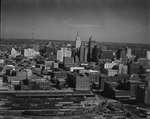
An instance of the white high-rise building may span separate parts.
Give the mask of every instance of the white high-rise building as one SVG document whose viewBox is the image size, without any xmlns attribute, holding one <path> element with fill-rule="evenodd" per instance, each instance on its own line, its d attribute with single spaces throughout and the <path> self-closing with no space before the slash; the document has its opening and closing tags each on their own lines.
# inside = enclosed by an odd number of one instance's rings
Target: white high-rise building
<svg viewBox="0 0 150 119">
<path fill-rule="evenodd" d="M 127 46 L 127 51 L 126 56 L 127 58 L 131 58 L 132 57 L 132 53 L 131 48 L 128 48 Z"/>
<path fill-rule="evenodd" d="M 150 61 L 150 51 L 147 51 L 147 59 L 149 59 Z"/>
<path fill-rule="evenodd" d="M 24 49 L 24 56 L 27 57 L 29 56 L 28 49 Z"/>
<path fill-rule="evenodd" d="M 11 56 L 15 57 L 22 54 L 21 53 L 21 52 L 18 51 L 13 48 L 12 48 L 11 52 Z"/>
<path fill-rule="evenodd" d="M 80 48 L 81 44 L 81 42 L 78 32 L 77 34 L 75 44 L 76 49 L 77 48 Z"/>
<path fill-rule="evenodd" d="M 17 57 L 16 56 L 16 51 L 13 47 L 11 51 L 11 56 Z"/>
<path fill-rule="evenodd" d="M 24 49 L 24 56 L 27 57 L 36 57 L 34 56 L 39 55 L 39 52 L 37 52 L 33 49 L 29 48 L 28 49 Z"/>
<path fill-rule="evenodd" d="M 63 54 L 61 50 L 58 50 L 57 53 L 57 60 L 62 61 L 63 61 Z"/>
<path fill-rule="evenodd" d="M 71 57 L 72 52 L 70 52 L 72 51 L 67 49 L 69 48 L 61 48 L 61 50 L 58 50 L 57 53 L 57 60 L 62 61 L 63 61 L 63 57 Z"/>
</svg>

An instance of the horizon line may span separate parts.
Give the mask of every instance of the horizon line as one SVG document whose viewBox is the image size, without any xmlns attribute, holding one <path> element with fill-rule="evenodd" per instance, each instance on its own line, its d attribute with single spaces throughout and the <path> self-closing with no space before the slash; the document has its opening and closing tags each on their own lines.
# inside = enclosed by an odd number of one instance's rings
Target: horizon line
<svg viewBox="0 0 150 119">
<path fill-rule="evenodd" d="M 132 42 L 123 42 L 113 41 L 115 42 L 111 41 L 112 42 L 106 41 L 99 41 L 93 40 L 100 43 L 116 43 L 129 44 L 141 44 L 150 45 L 150 43 L 144 43 L 140 42 L 136 43 Z M 23 40 L 32 40 L 32 38 L 0 38 L 1 40 L 5 39 L 10 40 L 8 39 L 16 40 L 20 40 L 18 39 Z M 58 39 L 60 40 L 56 39 L 33 39 L 36 40 L 45 40 L 58 41 L 71 41 L 72 42 L 76 40 L 70 40 Z M 88 42 L 88 40 L 84 41 L 81 40 L 81 42 Z"/>
</svg>

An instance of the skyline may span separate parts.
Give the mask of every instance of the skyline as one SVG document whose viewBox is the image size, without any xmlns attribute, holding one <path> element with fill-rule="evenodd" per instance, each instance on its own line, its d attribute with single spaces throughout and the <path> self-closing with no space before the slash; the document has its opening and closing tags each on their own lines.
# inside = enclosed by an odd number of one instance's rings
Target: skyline
<svg viewBox="0 0 150 119">
<path fill-rule="evenodd" d="M 2 25 L 1 38 L 15 38 L 32 39 L 33 22 L 34 20 L 34 33 L 35 39 L 70 40 L 74 42 L 78 31 L 81 41 L 87 41 L 91 35 L 95 41 L 102 42 L 115 42 L 136 43 L 150 43 L 150 26 L 149 22 L 150 16 L 150 11 L 149 4 L 148 0 L 94 0 L 96 1 L 88 0 L 81 0 L 83 1 L 75 0 L 50 0 L 52 1 L 44 0 L 45 1 L 39 0 L 12 0 L 14 1 L 8 0 L 1 0 L 1 12 L 2 10 L 1 19 Z"/>
</svg>

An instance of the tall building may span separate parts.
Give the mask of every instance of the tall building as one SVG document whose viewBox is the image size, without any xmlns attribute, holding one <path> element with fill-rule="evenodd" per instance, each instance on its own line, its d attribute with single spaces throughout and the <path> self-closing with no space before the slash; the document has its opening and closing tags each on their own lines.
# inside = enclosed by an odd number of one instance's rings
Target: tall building
<svg viewBox="0 0 150 119">
<path fill-rule="evenodd" d="M 138 103 L 141 103 L 150 104 L 150 86 L 144 86 L 146 87 L 140 86 L 137 87 L 137 93 L 138 91 L 137 96 L 136 98 Z"/>
<path fill-rule="evenodd" d="M 127 58 L 131 58 L 132 56 L 132 52 L 131 48 L 126 47 L 128 48 L 126 49 L 127 51 L 126 56 Z"/>
<path fill-rule="evenodd" d="M 81 46 L 80 49 L 80 58 L 79 56 L 80 60 L 80 61 L 84 61 L 84 50 L 85 46 Z"/>
<path fill-rule="evenodd" d="M 121 57 L 121 60 L 123 64 L 126 63 L 126 51 L 123 49 L 122 48 L 120 59 Z"/>
<path fill-rule="evenodd" d="M 88 53 L 88 48 L 86 46 L 84 49 L 84 61 L 87 61 Z"/>
<path fill-rule="evenodd" d="M 116 53 L 116 58 L 119 59 L 121 58 L 121 53 L 122 49 L 119 48 Z"/>
<path fill-rule="evenodd" d="M 49 41 L 45 47 L 45 52 L 48 54 L 52 54 L 54 50 L 52 46 L 52 43 Z"/>
<path fill-rule="evenodd" d="M 72 52 L 70 52 L 72 51 L 67 49 L 69 48 L 61 48 L 61 50 L 58 50 L 57 53 L 57 60 L 64 62 L 63 61 L 63 57 L 71 57 Z"/>
<path fill-rule="evenodd" d="M 92 51 L 95 45 L 97 44 L 95 40 L 94 42 L 92 39 L 92 36 L 90 36 L 88 44 L 88 61 L 91 61 L 92 59 Z"/>
<path fill-rule="evenodd" d="M 28 49 L 24 49 L 24 56 L 27 57 L 36 57 L 34 56 L 39 55 L 39 52 L 37 52 L 33 49 L 29 48 Z"/>
<path fill-rule="evenodd" d="M 80 61 L 87 61 L 88 48 L 85 46 L 81 46 L 80 49 L 80 54 L 79 55 Z"/>
<path fill-rule="evenodd" d="M 76 49 L 77 48 L 80 48 L 81 44 L 81 42 L 78 32 L 77 34 L 75 44 Z"/>
<path fill-rule="evenodd" d="M 129 80 L 126 85 L 127 90 L 130 90 L 130 96 L 132 97 L 136 97 L 138 92 L 137 91 L 137 87 L 139 86 L 143 86 L 141 87 L 145 86 L 145 83 L 142 82 L 137 80 Z"/>
<path fill-rule="evenodd" d="M 150 51 L 147 51 L 147 55 L 146 56 L 149 61 L 150 59 Z"/>
<path fill-rule="evenodd" d="M 128 70 L 127 68 L 129 76 L 131 76 L 133 74 L 139 74 L 140 70 L 140 64 L 136 63 L 129 63 L 128 66 Z"/>
<path fill-rule="evenodd" d="M 90 80 L 86 75 L 78 73 L 68 73 L 68 76 L 67 80 L 68 78 L 68 83 L 69 85 L 77 90 L 90 90 Z"/>
<path fill-rule="evenodd" d="M 92 50 L 92 60 L 93 62 L 97 62 L 99 58 L 100 52 L 98 48 L 97 49 L 97 45 L 96 44 Z"/>
</svg>

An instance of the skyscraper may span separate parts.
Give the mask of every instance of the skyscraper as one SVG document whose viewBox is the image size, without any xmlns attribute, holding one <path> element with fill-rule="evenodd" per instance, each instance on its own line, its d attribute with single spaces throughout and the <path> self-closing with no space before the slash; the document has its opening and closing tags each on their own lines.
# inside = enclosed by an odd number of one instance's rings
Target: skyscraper
<svg viewBox="0 0 150 119">
<path fill-rule="evenodd" d="M 92 59 L 92 51 L 95 45 L 97 44 L 95 40 L 94 42 L 92 39 L 92 36 L 90 36 L 88 44 L 88 61 L 91 61 Z"/>
<path fill-rule="evenodd" d="M 80 60 L 80 61 L 84 61 L 84 50 L 85 46 L 81 46 L 80 49 L 80 58 L 79 56 Z"/>
<path fill-rule="evenodd" d="M 131 48 L 126 47 L 128 48 L 126 49 L 127 51 L 126 56 L 127 58 L 131 58 L 132 54 L 132 52 Z"/>
<path fill-rule="evenodd" d="M 80 61 L 87 61 L 88 48 L 85 46 L 81 45 L 79 55 Z"/>
<path fill-rule="evenodd" d="M 122 49 L 120 58 L 121 58 L 123 64 L 126 63 L 126 51 L 123 49 Z"/>
<path fill-rule="evenodd" d="M 61 48 L 61 50 L 57 50 L 57 60 L 62 61 L 63 61 L 63 57 L 71 57 L 71 54 L 72 52 L 66 48 Z"/>
<path fill-rule="evenodd" d="M 81 44 L 81 42 L 78 32 L 77 34 L 75 44 L 76 49 L 77 48 L 80 48 Z"/>
<path fill-rule="evenodd" d="M 92 50 L 92 60 L 93 62 L 97 62 L 99 58 L 100 52 L 98 48 L 97 49 L 97 45 L 96 44 Z"/>
<path fill-rule="evenodd" d="M 49 41 L 45 47 L 45 52 L 47 52 L 47 54 L 51 55 L 49 54 L 53 53 L 54 50 L 52 46 L 52 43 Z"/>
<path fill-rule="evenodd" d="M 84 49 L 84 61 L 87 61 L 88 52 L 88 48 L 86 46 Z"/>
<path fill-rule="evenodd" d="M 121 53 L 122 49 L 120 48 L 119 48 L 116 53 L 116 58 L 119 59 L 121 58 Z"/>
</svg>

